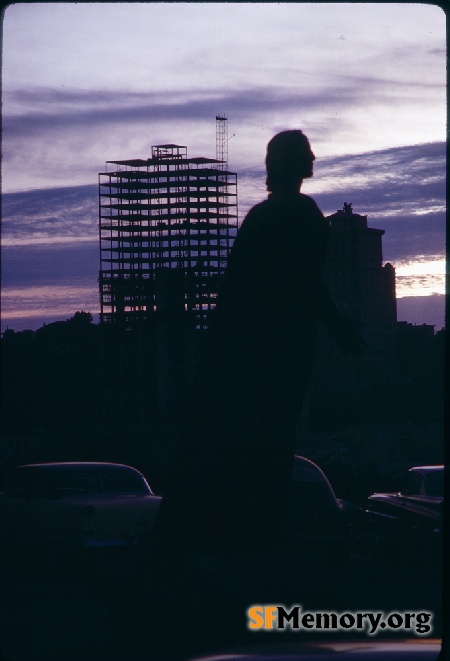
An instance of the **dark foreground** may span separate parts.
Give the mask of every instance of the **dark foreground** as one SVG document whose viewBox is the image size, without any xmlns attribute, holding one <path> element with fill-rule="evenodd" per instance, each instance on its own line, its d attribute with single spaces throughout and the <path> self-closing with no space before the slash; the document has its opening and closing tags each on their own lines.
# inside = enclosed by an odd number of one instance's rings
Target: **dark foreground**
<svg viewBox="0 0 450 661">
<path fill-rule="evenodd" d="M 3 559 L 0 577 L 0 653 L 6 661 L 176 661 L 211 651 L 244 644 L 272 643 L 320 639 L 331 635 L 323 632 L 248 631 L 246 610 L 253 604 L 301 604 L 305 610 L 342 611 L 372 610 L 385 612 L 426 611 L 434 613 L 432 638 L 441 636 L 441 569 L 438 562 L 424 569 L 407 562 L 377 562 L 359 557 L 348 559 L 323 553 L 319 546 L 305 543 L 295 554 L 265 557 L 263 553 L 231 560 L 223 557 L 199 556 L 187 562 L 176 558 L 158 559 L 135 551 L 103 553 L 80 563 L 74 561 L 65 566 L 56 566 L 38 558 L 19 560 Z M 405 636 L 404 630 L 377 633 L 377 638 L 397 639 Z M 346 632 L 336 634 L 347 641 L 357 635 Z M 359 633 L 359 641 L 368 641 L 367 634 Z M 407 636 L 414 639 L 414 630 Z"/>
</svg>

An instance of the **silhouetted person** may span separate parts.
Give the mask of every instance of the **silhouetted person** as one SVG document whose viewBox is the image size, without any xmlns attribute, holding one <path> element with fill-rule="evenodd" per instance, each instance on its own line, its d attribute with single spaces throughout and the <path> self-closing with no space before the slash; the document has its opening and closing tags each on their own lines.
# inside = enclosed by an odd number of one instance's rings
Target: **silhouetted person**
<svg viewBox="0 0 450 661">
<path fill-rule="evenodd" d="M 296 426 L 310 378 L 316 351 L 319 324 L 325 324 L 344 352 L 358 352 L 363 342 L 354 323 L 338 313 L 321 276 L 328 238 L 328 224 L 314 201 L 300 192 L 302 181 L 313 175 L 314 154 L 305 135 L 299 130 L 281 132 L 269 142 L 266 156 L 268 199 L 252 208 L 241 226 L 231 252 L 210 330 L 209 344 L 202 361 L 177 449 L 157 525 L 157 534 L 167 550 L 198 553 L 238 553 L 257 548 L 276 549 L 284 538 L 285 505 L 294 451 Z"/>
</svg>

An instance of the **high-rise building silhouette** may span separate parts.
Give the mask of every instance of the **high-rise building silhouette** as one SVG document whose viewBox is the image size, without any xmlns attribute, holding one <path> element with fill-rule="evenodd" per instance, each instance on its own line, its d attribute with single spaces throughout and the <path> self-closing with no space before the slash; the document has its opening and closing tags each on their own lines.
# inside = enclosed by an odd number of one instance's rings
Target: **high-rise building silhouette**
<svg viewBox="0 0 450 661">
<path fill-rule="evenodd" d="M 330 228 L 329 244 L 324 273 L 325 280 L 340 312 L 349 315 L 357 322 L 367 345 L 361 356 L 354 358 L 341 355 L 333 341 L 326 333 L 322 333 L 316 371 L 311 391 L 311 402 L 321 400 L 337 408 L 344 402 L 354 402 L 371 392 L 375 383 L 379 388 L 395 379 L 397 360 L 396 336 L 397 332 L 396 320 L 395 269 L 389 262 L 383 265 L 382 244 L 383 230 L 368 227 L 367 216 L 354 213 L 351 204 L 345 203 L 343 209 L 328 217 Z"/>
<path fill-rule="evenodd" d="M 195 364 L 202 331 L 207 328 L 209 315 L 215 305 L 219 284 L 238 225 L 237 204 L 237 174 L 229 171 L 222 160 L 202 157 L 188 157 L 186 146 L 167 144 L 152 147 L 152 158 L 108 161 L 105 172 L 99 174 L 100 291 L 101 323 L 105 336 L 103 366 L 106 415 L 112 419 L 122 416 L 143 419 L 151 412 L 160 416 L 176 416 L 182 405 Z"/>
</svg>

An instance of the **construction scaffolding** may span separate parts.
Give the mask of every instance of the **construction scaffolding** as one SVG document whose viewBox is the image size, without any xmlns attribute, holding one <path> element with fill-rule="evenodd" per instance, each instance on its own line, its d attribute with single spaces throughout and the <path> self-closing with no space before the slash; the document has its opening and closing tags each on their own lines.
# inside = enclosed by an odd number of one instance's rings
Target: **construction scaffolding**
<svg viewBox="0 0 450 661">
<path fill-rule="evenodd" d="M 203 332 L 207 329 L 211 312 L 215 307 L 219 286 L 238 227 L 237 174 L 228 171 L 226 161 L 202 157 L 188 158 L 186 146 L 166 144 L 152 147 L 152 158 L 106 161 L 106 171 L 99 174 L 100 319 L 103 330 L 103 376 L 104 408 L 108 419 L 131 417 L 142 420 L 151 412 L 156 415 L 172 416 L 183 407 L 201 347 Z"/>
<path fill-rule="evenodd" d="M 99 174 L 100 282 L 101 323 L 118 323 L 128 329 L 143 321 L 158 308 L 158 290 L 163 289 L 162 296 L 168 296 L 167 285 L 172 291 L 174 280 L 179 282 L 179 302 L 183 299 L 185 311 L 194 313 L 197 326 L 206 327 L 209 311 L 214 307 L 219 281 L 226 265 L 227 258 L 238 227 L 237 202 L 237 175 L 222 168 L 223 163 L 216 159 L 200 158 L 187 158 L 187 147 L 170 144 L 153 147 L 152 158 L 106 162 L 114 169 Z M 166 274 L 169 269 L 177 273 Z"/>
</svg>

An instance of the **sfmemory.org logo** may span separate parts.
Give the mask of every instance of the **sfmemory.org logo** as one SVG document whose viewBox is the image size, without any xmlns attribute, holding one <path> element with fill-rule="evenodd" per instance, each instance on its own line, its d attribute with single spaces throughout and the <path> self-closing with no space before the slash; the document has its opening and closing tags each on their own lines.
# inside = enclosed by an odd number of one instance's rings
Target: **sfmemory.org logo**
<svg viewBox="0 0 450 661">
<path fill-rule="evenodd" d="M 381 630 L 404 630 L 420 636 L 424 636 L 432 632 L 432 620 L 433 614 L 428 612 L 391 612 L 387 614 L 380 612 L 370 612 L 358 611 L 339 613 L 332 611 L 303 611 L 301 605 L 294 605 L 289 608 L 278 604 L 270 605 L 253 605 L 247 611 L 248 620 L 247 625 L 250 630 L 307 630 L 342 631 L 361 630 L 371 636 L 375 635 Z"/>
</svg>

